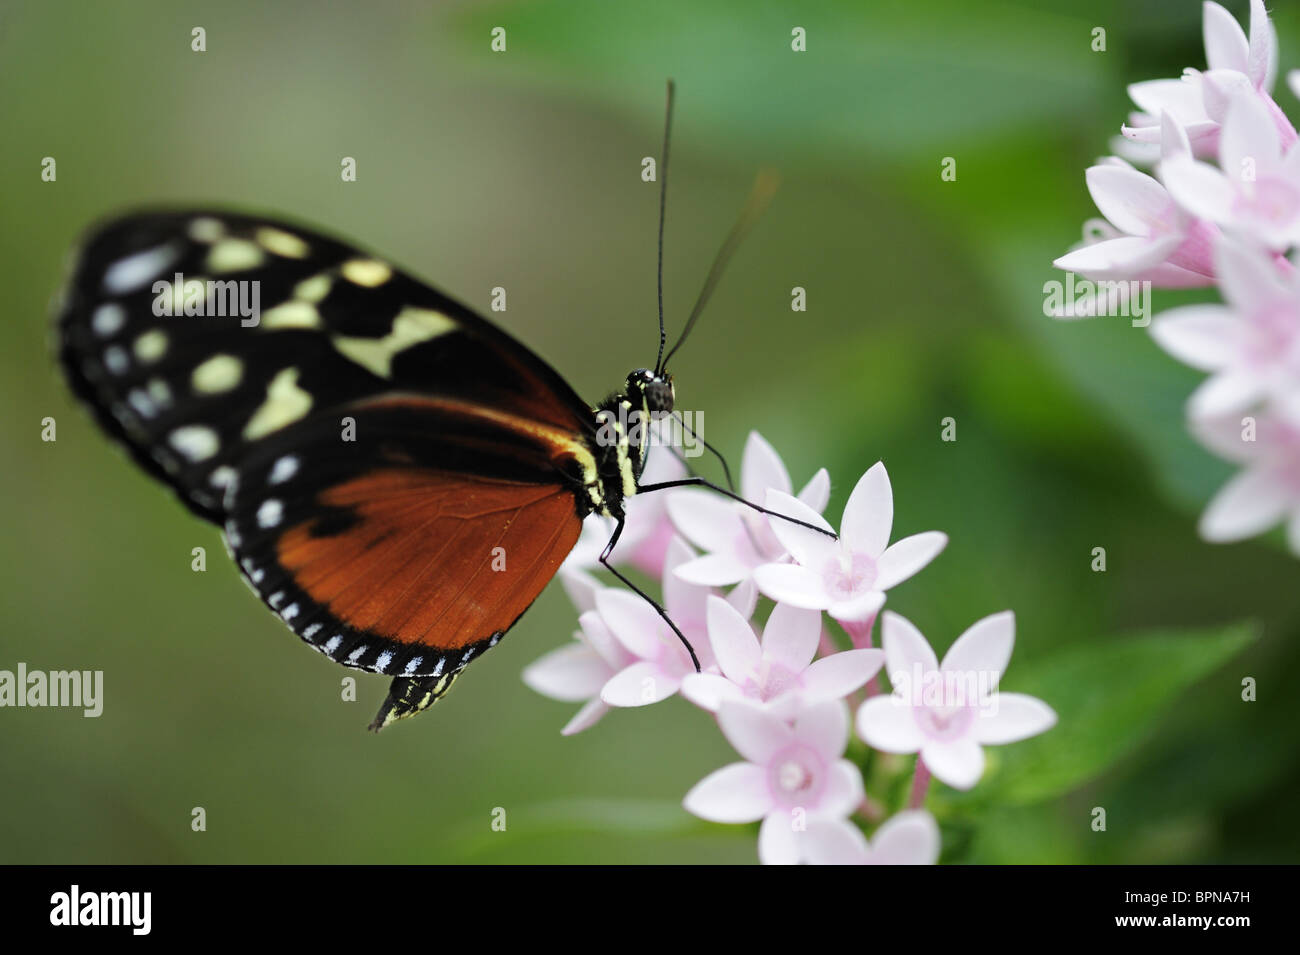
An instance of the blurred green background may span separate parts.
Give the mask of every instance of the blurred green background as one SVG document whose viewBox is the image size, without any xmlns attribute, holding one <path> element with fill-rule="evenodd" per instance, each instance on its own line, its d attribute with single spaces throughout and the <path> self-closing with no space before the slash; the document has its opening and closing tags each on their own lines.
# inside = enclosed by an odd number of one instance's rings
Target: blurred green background
<svg viewBox="0 0 1300 955">
<path fill-rule="evenodd" d="M 674 363 L 680 406 L 706 410 L 707 436 L 737 460 L 747 432 L 757 428 L 783 453 L 798 485 L 823 464 L 836 480 L 832 518 L 861 472 L 883 458 L 895 485 L 897 534 L 942 528 L 952 543 L 932 566 L 889 596 L 942 649 L 975 619 L 1010 606 L 1018 615 L 1018 648 L 1003 686 L 1042 695 L 1062 721 L 1043 738 L 990 752 L 990 772 L 971 795 L 933 790 L 948 860 L 979 862 L 1297 862 L 1300 844 L 1288 810 L 1299 776 L 1300 700 L 1286 689 L 1300 674 L 1300 566 L 1273 537 L 1229 547 L 1199 542 L 1194 518 L 1229 471 L 1185 437 L 1180 407 L 1197 380 L 1122 319 L 1062 324 L 1043 317 L 1042 285 L 1093 209 L 1082 179 L 1128 112 L 1124 84 L 1202 66 L 1199 2 L 659 2 L 89 4 L 6 0 L 0 18 L 0 282 L 6 310 L 0 333 L 1 669 L 103 669 L 106 703 L 99 720 L 68 710 L 0 709 L 0 862 L 748 862 L 756 859 L 753 828 L 707 826 L 678 807 L 689 786 L 735 756 L 704 715 L 680 700 L 615 714 L 574 739 L 558 734 L 575 707 L 538 697 L 518 677 L 526 664 L 570 637 L 575 616 L 556 586 L 435 711 L 376 737 L 364 731 L 388 681 L 360 675 L 360 702 L 340 702 L 341 669 L 309 652 L 247 594 L 216 535 L 124 460 L 73 402 L 50 357 L 48 306 L 70 245 L 90 220 L 141 202 L 218 203 L 279 212 L 357 239 L 485 312 L 492 286 L 508 287 L 510 311 L 495 317 L 595 400 L 654 355 L 655 186 L 640 181 L 640 157 L 658 154 L 664 78 L 679 82 L 665 276 L 669 322 L 679 325 L 759 166 L 779 169 L 782 191 L 735 261 L 692 340 Z M 1279 14 L 1283 70 L 1300 65 L 1300 20 L 1293 8 Z M 808 313 L 790 313 L 794 285 L 808 289 Z M 340 182 L 341 157 L 357 158 L 358 182 Z M 208 548 L 208 572 L 191 572 L 191 547 Z M 507 53 L 489 52 L 493 26 L 507 28 Z M 58 442 L 41 443 L 42 417 L 58 419 Z M 790 51 L 791 27 L 807 29 L 807 53 Z M 58 182 L 40 181 L 42 157 L 56 157 Z M 1240 701 L 1245 676 L 1258 679 L 1259 702 Z M 943 417 L 957 419 L 958 441 L 939 441 Z M 207 809 L 207 832 L 190 831 L 193 806 Z M 1108 809 L 1107 832 L 1090 830 L 1094 806 Z M 194 26 L 207 30 L 207 53 L 189 49 Z M 940 181 L 942 158 L 957 159 L 957 181 Z M 490 830 L 493 808 L 508 810 L 507 832 Z M 1107 548 L 1106 573 L 1089 568 L 1097 546 Z M 1106 28 L 1107 51 L 1090 50 L 1095 26 Z M 1157 293 L 1157 308 L 1190 298 Z"/>
</svg>

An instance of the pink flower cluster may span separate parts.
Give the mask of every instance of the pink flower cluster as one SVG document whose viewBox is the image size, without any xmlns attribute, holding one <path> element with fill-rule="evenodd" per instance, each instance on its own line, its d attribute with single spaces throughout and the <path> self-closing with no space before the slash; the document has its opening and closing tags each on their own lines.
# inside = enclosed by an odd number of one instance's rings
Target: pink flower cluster
<svg viewBox="0 0 1300 955">
<path fill-rule="evenodd" d="M 561 570 L 561 580 L 580 613 L 576 640 L 533 663 L 523 674 L 527 684 L 547 697 L 584 704 L 562 731 L 568 735 L 591 727 L 612 708 L 642 707 L 679 694 L 711 715 L 741 759 L 712 773 L 688 791 L 683 806 L 700 818 L 723 823 L 761 823 L 757 853 L 763 863 L 934 863 L 940 850 L 938 825 L 922 807 L 930 776 L 959 789 L 971 789 L 984 772 L 982 746 L 1012 742 L 1044 731 L 1055 723 L 1054 711 L 1033 697 L 997 691 L 1014 642 L 1014 618 L 1009 611 L 980 620 L 957 639 L 941 663 L 917 628 L 892 611 L 882 615 L 883 650 L 872 647 L 872 631 L 889 589 L 917 573 L 946 547 L 946 535 L 930 531 L 891 542 L 894 497 L 884 465 L 877 463 L 859 480 L 845 507 L 838 535 L 821 515 L 829 500 L 830 477 L 821 469 L 795 497 L 789 473 L 775 449 L 753 432 L 744 451 L 739 492 L 745 499 L 827 531 L 818 532 L 710 492 L 692 489 L 641 495 L 629 501 L 624 539 L 614 557 L 662 581 L 662 604 L 700 656 L 699 673 L 676 635 L 648 603 L 620 586 L 606 586 L 591 573 L 609 530 L 599 517 Z M 866 793 L 860 765 L 846 757 L 852 727 L 867 746 L 885 753 L 918 753 L 910 807 L 889 817 Z M 651 455 L 644 482 L 668 481 L 685 475 L 677 458 L 663 452 Z M 845 631 L 844 649 L 825 626 L 827 615 Z M 876 681 L 885 667 L 894 692 L 881 696 Z M 761 627 L 755 620 L 761 594 L 772 603 Z M 869 841 L 855 818 L 878 827 Z"/>
<path fill-rule="evenodd" d="M 1214 497 L 1200 520 L 1200 534 L 1209 541 L 1233 541 L 1257 535 L 1285 521 L 1290 549 L 1300 556 L 1300 277 L 1292 259 L 1300 245 L 1300 153 L 1296 129 L 1271 96 L 1277 70 L 1277 39 L 1262 0 L 1251 0 L 1249 37 L 1225 9 L 1212 1 L 1202 7 L 1207 70 L 1187 69 L 1181 78 L 1136 83 L 1128 89 L 1139 110 L 1121 130 L 1130 149 L 1154 151 L 1153 176 L 1114 156 L 1087 170 L 1086 183 L 1104 219 L 1086 223 L 1084 243 L 1053 263 L 1096 284 L 1098 301 L 1109 286 L 1129 295 L 1134 281 L 1165 288 L 1216 286 L 1225 303 L 1181 307 L 1162 313 L 1150 327 L 1156 342 L 1173 357 L 1209 375 L 1186 402 L 1190 430 L 1208 449 L 1243 467 Z M 1300 70 L 1287 76 L 1292 91 L 1300 97 Z M 1074 314 L 1098 314 L 1102 309 L 1085 305 Z"/>
</svg>

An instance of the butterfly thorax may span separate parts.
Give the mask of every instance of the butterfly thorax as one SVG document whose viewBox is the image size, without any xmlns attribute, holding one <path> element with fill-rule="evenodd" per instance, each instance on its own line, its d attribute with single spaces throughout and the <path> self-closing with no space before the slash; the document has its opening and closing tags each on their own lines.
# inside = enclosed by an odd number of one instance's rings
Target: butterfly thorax
<svg viewBox="0 0 1300 955">
<path fill-rule="evenodd" d="M 623 517 L 624 502 L 636 493 L 657 422 L 673 411 L 674 393 L 671 375 L 639 368 L 629 374 L 623 391 L 606 397 L 595 409 L 596 430 L 590 442 L 596 465 L 596 480 L 587 486 L 591 510 L 616 519 Z"/>
</svg>

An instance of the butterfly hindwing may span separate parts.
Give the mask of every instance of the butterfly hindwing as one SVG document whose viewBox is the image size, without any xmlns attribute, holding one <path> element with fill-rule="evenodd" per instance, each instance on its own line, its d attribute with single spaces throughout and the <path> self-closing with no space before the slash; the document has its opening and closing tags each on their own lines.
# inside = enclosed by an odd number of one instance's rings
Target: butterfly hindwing
<svg viewBox="0 0 1300 955">
<path fill-rule="evenodd" d="M 525 438 L 508 424 L 474 415 L 473 408 L 432 399 L 411 397 L 379 399 L 342 409 L 347 425 L 319 417 L 290 429 L 251 460 L 230 495 L 226 529 L 228 545 L 252 588 L 304 641 L 344 665 L 405 677 L 438 676 L 457 671 L 496 642 L 539 594 L 576 541 L 581 525 L 571 484 L 557 483 L 556 474 L 579 474 L 561 435 L 544 432 Z M 342 428 L 350 430 L 352 440 L 341 439 Z"/>
</svg>

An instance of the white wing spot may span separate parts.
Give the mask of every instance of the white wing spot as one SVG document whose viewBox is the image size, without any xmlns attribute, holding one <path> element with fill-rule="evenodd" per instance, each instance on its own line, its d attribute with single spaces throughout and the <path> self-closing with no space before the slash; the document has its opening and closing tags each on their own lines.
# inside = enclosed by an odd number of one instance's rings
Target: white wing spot
<svg viewBox="0 0 1300 955">
<path fill-rule="evenodd" d="M 228 465 L 221 465 L 213 470 L 209 477 L 209 483 L 214 487 L 224 489 L 230 486 L 238 472 L 232 467 Z"/>
<path fill-rule="evenodd" d="M 129 359 L 125 350 L 119 346 L 112 346 L 104 351 L 104 361 L 106 366 L 111 373 L 117 375 L 123 374 L 129 366 Z"/>
<path fill-rule="evenodd" d="M 158 410 L 156 405 L 146 392 L 140 389 L 132 389 L 128 394 L 127 398 L 128 402 L 142 418 L 151 418 L 155 416 Z"/>
<path fill-rule="evenodd" d="M 285 608 L 281 613 L 281 618 L 287 622 L 291 620 L 298 615 L 300 608 L 298 604 L 294 603 Z"/>
<path fill-rule="evenodd" d="M 355 649 L 348 655 L 347 660 L 350 662 L 356 662 L 364 653 L 368 648 L 363 644 Z"/>
<path fill-rule="evenodd" d="M 461 658 L 460 665 L 462 667 L 473 657 L 476 652 L 476 648 L 470 647 Z"/>
<path fill-rule="evenodd" d="M 417 669 L 423 658 L 422 656 L 418 656 L 411 659 L 406 665 L 403 671 L 403 675 L 409 675 L 414 673 Z"/>
<path fill-rule="evenodd" d="M 267 601 L 271 607 L 278 608 L 280 603 L 282 603 L 285 597 L 285 593 L 282 591 L 276 591 L 267 598 Z"/>
<path fill-rule="evenodd" d="M 438 661 L 431 675 L 437 677 L 442 674 L 446 660 L 444 656 L 438 660 Z"/>
<path fill-rule="evenodd" d="M 110 293 L 121 294 L 136 290 L 163 273 L 177 258 L 177 249 L 171 245 L 165 245 L 157 248 L 136 253 L 114 263 L 106 270 L 102 284 Z"/>
<path fill-rule="evenodd" d="M 172 402 L 172 395 L 169 387 L 165 381 L 161 379 L 156 378 L 149 380 L 147 387 L 149 395 L 160 409 L 164 409 L 170 406 Z"/>
<path fill-rule="evenodd" d="M 302 633 L 303 638 L 310 640 L 323 626 L 321 623 L 314 623 L 305 628 Z"/>
<path fill-rule="evenodd" d="M 297 473 L 299 466 L 298 458 L 292 455 L 287 455 L 276 460 L 269 475 L 268 482 L 273 485 L 281 484 L 289 480 Z"/>
<path fill-rule="evenodd" d="M 503 634 L 498 632 L 493 634 L 488 643 L 489 648 L 496 646 L 500 640 Z"/>
<path fill-rule="evenodd" d="M 276 526 L 283 517 L 283 505 L 278 499 L 267 499 L 258 508 L 256 517 L 258 525 L 263 528 L 270 528 Z"/>
<path fill-rule="evenodd" d="M 125 322 L 126 314 L 124 309 L 116 303 L 108 303 L 98 307 L 93 314 L 91 322 L 93 331 L 100 337 L 109 337 L 121 329 Z"/>
<path fill-rule="evenodd" d="M 209 427 L 200 425 L 187 425 L 172 431 L 169 437 L 169 444 L 191 461 L 195 462 L 204 460 L 216 453 L 219 448 L 219 437 L 216 431 Z"/>
<path fill-rule="evenodd" d="M 392 651 L 386 650 L 380 653 L 376 661 L 376 670 L 385 671 L 391 662 L 393 655 Z"/>
<path fill-rule="evenodd" d="M 343 638 L 341 634 L 336 634 L 335 636 L 331 637 L 324 646 L 324 650 L 329 653 L 332 653 L 341 645 Z"/>
</svg>

